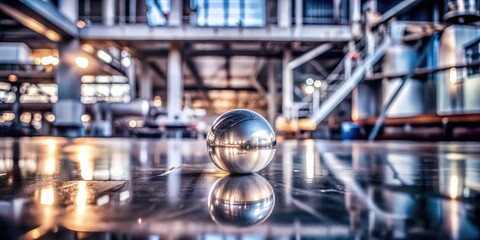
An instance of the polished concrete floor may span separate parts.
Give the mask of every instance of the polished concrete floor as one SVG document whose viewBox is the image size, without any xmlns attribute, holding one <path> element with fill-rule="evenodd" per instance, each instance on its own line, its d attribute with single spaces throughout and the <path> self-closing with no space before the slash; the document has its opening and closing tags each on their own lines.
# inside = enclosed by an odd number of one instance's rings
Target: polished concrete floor
<svg viewBox="0 0 480 240">
<path fill-rule="evenodd" d="M 480 143 L 441 143 L 387 142 L 280 141 L 273 162 L 258 174 L 239 176 L 231 176 L 217 169 L 208 158 L 204 140 L 73 139 L 53 138 L 22 138 L 18 139 L 0 139 L 0 239 L 13 239 L 16 235 L 26 239 L 275 239 L 297 238 L 334 239 L 402 239 L 407 238 L 440 239 L 480 239 Z"/>
</svg>

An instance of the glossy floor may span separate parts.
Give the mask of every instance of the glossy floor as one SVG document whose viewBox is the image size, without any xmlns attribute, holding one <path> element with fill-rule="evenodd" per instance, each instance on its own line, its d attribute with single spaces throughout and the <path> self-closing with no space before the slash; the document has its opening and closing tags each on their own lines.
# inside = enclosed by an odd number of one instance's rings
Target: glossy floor
<svg viewBox="0 0 480 240">
<path fill-rule="evenodd" d="M 24 238 L 61 239 L 281 239 L 289 238 L 368 239 L 436 238 L 475 239 L 480 238 L 480 143 L 459 143 L 357 142 L 353 143 L 326 141 L 285 141 L 279 143 L 272 163 L 258 174 L 239 176 L 230 176 L 219 170 L 209 160 L 204 140 L 188 140 L 77 139 L 73 140 L 57 138 L 0 139 L 0 238 L 19 236 Z"/>
</svg>

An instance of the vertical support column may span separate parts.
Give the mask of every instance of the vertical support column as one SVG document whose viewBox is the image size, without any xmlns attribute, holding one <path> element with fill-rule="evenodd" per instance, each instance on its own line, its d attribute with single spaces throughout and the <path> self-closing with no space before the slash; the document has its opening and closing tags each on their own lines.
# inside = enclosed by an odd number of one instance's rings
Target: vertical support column
<svg viewBox="0 0 480 240">
<path fill-rule="evenodd" d="M 367 45 L 366 43 L 367 53 L 367 57 L 369 57 L 373 55 L 375 50 L 375 39 L 372 32 L 370 28 L 367 28 L 366 33 L 366 39 Z M 368 77 L 372 76 L 373 72 L 373 66 L 368 66 L 366 73 L 367 78 Z"/>
<path fill-rule="evenodd" d="M 360 92 L 357 86 L 352 92 L 352 104 L 351 113 L 351 117 L 353 121 L 356 121 L 360 119 L 360 99 L 361 101 Z"/>
<path fill-rule="evenodd" d="M 441 74 L 437 74 L 435 78 L 430 79 L 425 82 L 426 93 L 424 98 L 425 104 L 425 112 L 436 112 L 436 103 L 437 105 L 436 97 L 437 83 L 441 77 Z M 427 67 L 434 68 L 438 67 L 440 40 L 440 35 L 437 33 L 432 36 L 434 38 L 430 47 L 430 51 L 427 55 Z M 434 0 L 433 5 L 432 19 L 434 24 L 438 24 L 440 21 L 440 16 L 439 5 L 442 4 Z"/>
<path fill-rule="evenodd" d="M 78 11 L 79 13 L 78 4 L 78 0 L 60 0 L 59 3 L 59 11 L 69 20 L 73 23 L 74 23 L 75 25 L 78 20 Z"/>
<path fill-rule="evenodd" d="M 292 56 L 292 53 L 290 49 L 285 49 L 283 54 L 282 71 L 282 101 L 283 107 L 282 113 L 285 119 L 290 120 L 292 116 L 291 116 L 293 100 L 293 88 L 294 86 L 293 81 L 293 77 L 290 71 L 289 72 L 289 67 L 288 65 L 291 60 Z"/>
<path fill-rule="evenodd" d="M 224 20 L 223 18 L 224 22 L 224 26 L 228 26 L 229 7 L 229 5 L 228 1 L 224 1 L 223 3 L 224 13 Z M 242 15 L 242 9 L 243 11 L 242 7 L 243 6 L 242 4 L 242 0 L 240 3 L 240 19 L 244 19 L 244 15 Z"/>
<path fill-rule="evenodd" d="M 171 3 L 171 10 L 170 15 L 168 19 L 168 25 L 171 26 L 181 26 L 183 21 L 183 4 L 182 6 L 183 0 L 172 0 Z"/>
<path fill-rule="evenodd" d="M 359 38 L 361 35 L 362 30 L 361 29 L 361 4 L 360 0 L 352 0 L 351 2 L 350 9 L 351 23 L 352 29 L 352 33 L 355 38 Z"/>
<path fill-rule="evenodd" d="M 137 0 L 130 0 L 129 3 L 129 13 L 128 22 L 131 23 L 136 23 L 136 16 L 137 4 Z"/>
<path fill-rule="evenodd" d="M 291 0 L 279 0 L 277 8 L 278 6 L 277 14 L 278 18 L 277 23 L 279 27 L 284 28 L 290 28 L 292 24 L 291 21 L 292 21 L 291 10 Z"/>
<path fill-rule="evenodd" d="M 347 53 L 346 53 L 347 55 L 344 62 L 344 77 L 345 79 L 349 79 L 351 77 L 352 71 L 352 60 L 351 56 L 353 51 L 356 51 L 355 47 L 355 43 L 352 41 L 350 41 L 348 45 Z"/>
<path fill-rule="evenodd" d="M 127 14 L 126 9 L 126 0 L 120 0 L 118 1 L 119 5 L 118 7 L 119 9 L 119 23 L 120 25 L 124 25 L 126 21 Z"/>
<path fill-rule="evenodd" d="M 440 18 L 439 2 L 438 1 L 434 1 L 433 4 L 433 10 L 432 14 L 433 18 L 432 16 L 433 23 L 439 23 L 440 19 Z"/>
<path fill-rule="evenodd" d="M 367 17 L 367 21 L 366 25 L 365 34 L 366 43 L 367 57 L 371 56 L 374 54 L 375 48 L 375 39 L 372 31 L 373 23 L 374 25 L 376 21 L 375 18 L 377 5 L 376 7 L 376 1 L 372 1 L 370 4 L 370 10 L 366 13 Z M 373 74 L 373 66 L 368 66 L 366 73 L 367 78 Z"/>
<path fill-rule="evenodd" d="M 341 11 L 341 1 L 339 0 L 334 0 L 333 3 L 333 11 L 334 19 L 337 24 L 340 23 Z"/>
<path fill-rule="evenodd" d="M 366 41 L 367 57 L 369 57 L 373 55 L 375 51 L 375 39 L 372 30 L 374 24 L 376 24 L 377 12 L 377 1 L 373 0 L 369 2 L 369 9 L 366 14 L 366 26 L 365 35 Z M 368 77 L 372 75 L 373 71 L 372 66 L 368 66 L 367 70 L 365 75 Z"/>
<path fill-rule="evenodd" d="M 128 66 L 126 70 L 126 74 L 128 79 L 128 82 L 130 86 L 130 99 L 132 100 L 136 98 L 135 94 L 136 84 L 136 59 L 132 58 L 131 61 L 130 66 Z"/>
<path fill-rule="evenodd" d="M 352 60 L 351 55 L 352 51 L 354 51 L 357 49 L 354 49 L 355 44 L 353 41 L 349 41 L 348 47 L 344 63 L 344 78 L 345 80 L 350 79 L 350 78 L 352 74 Z M 352 108 L 351 112 L 352 120 L 358 120 L 359 115 L 358 110 L 359 112 L 359 104 L 361 96 L 360 96 L 359 92 L 359 88 L 358 87 L 353 89 L 352 94 Z"/>
<path fill-rule="evenodd" d="M 22 136 L 22 124 L 20 120 L 20 117 L 22 112 L 20 99 L 21 97 L 21 84 L 17 83 L 13 83 L 15 84 L 12 84 L 12 88 L 15 89 L 15 101 L 13 104 L 12 112 L 15 114 L 15 118 L 13 120 L 9 130 L 9 135 L 12 136 Z"/>
<path fill-rule="evenodd" d="M 240 13 L 241 25 L 242 27 L 245 23 L 245 0 L 240 0 Z M 227 2 L 229 1 L 224 1 Z M 227 21 L 228 23 L 228 20 Z"/>
<path fill-rule="evenodd" d="M 71 137 L 76 137 L 83 136 L 83 126 L 81 121 L 81 117 L 85 111 L 84 107 L 80 100 L 81 96 L 81 77 L 84 73 L 82 69 L 76 66 L 75 62 L 75 58 L 79 56 L 80 48 L 80 41 L 76 39 L 71 40 L 59 43 L 58 51 L 61 60 L 56 71 L 56 79 L 58 87 L 58 100 L 53 107 L 53 111 L 56 117 L 55 124 L 55 135 Z"/>
<path fill-rule="evenodd" d="M 296 31 L 300 31 L 303 25 L 303 0 L 295 0 L 295 27 Z"/>
<path fill-rule="evenodd" d="M 107 26 L 113 26 L 115 23 L 115 17 L 116 7 L 115 0 L 102 0 L 102 14 L 103 24 Z"/>
<path fill-rule="evenodd" d="M 141 72 L 139 84 L 139 97 L 142 99 L 147 100 L 151 100 L 152 98 L 152 94 L 153 76 L 149 68 L 148 67 L 147 62 L 143 62 L 141 65 Z"/>
<path fill-rule="evenodd" d="M 315 89 L 312 95 L 312 101 L 313 111 L 317 111 L 315 110 L 319 109 L 320 105 L 320 90 L 319 88 L 315 88 Z"/>
<path fill-rule="evenodd" d="M 180 115 L 182 111 L 183 88 L 182 67 L 181 53 L 179 47 L 177 43 L 171 42 L 170 47 L 168 58 L 167 88 L 167 98 L 168 104 L 167 108 L 168 112 L 168 117 L 171 119 L 177 119 Z"/>
<path fill-rule="evenodd" d="M 276 104 L 276 95 L 277 87 L 275 81 L 275 70 L 274 66 L 275 62 L 271 59 L 268 63 L 268 70 L 267 68 L 268 74 L 268 94 L 267 98 L 268 104 L 268 119 L 271 125 L 273 126 L 275 125 L 276 109 L 277 109 Z"/>
</svg>

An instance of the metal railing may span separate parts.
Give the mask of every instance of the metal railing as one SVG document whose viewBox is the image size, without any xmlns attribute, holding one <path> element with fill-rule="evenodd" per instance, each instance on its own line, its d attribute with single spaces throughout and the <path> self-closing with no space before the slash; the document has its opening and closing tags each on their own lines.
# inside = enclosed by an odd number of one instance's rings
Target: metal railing
<svg viewBox="0 0 480 240">
<path fill-rule="evenodd" d="M 220 0 L 193 1 L 190 6 L 184 9 L 182 21 L 184 25 L 204 27 L 263 27 L 269 25 L 274 25 L 278 23 L 278 17 L 276 11 L 273 13 L 267 12 L 272 10 L 267 8 L 266 1 L 254 1 L 236 0 L 232 1 Z M 349 14 L 349 0 L 310 1 L 304 0 L 302 22 L 303 25 L 345 25 L 350 23 Z M 134 17 L 126 14 L 118 15 L 118 13 L 112 18 L 114 25 L 143 24 L 148 23 L 147 12 L 137 12 Z M 83 11 L 78 18 L 86 23 L 84 27 L 89 27 L 94 25 L 103 23 L 103 16 L 97 15 L 85 14 Z M 168 26 L 168 20 L 170 12 L 163 13 L 161 9 L 153 9 L 159 12 L 166 21 L 157 26 Z M 295 26 L 295 12 L 292 7 L 291 25 Z M 149 11 L 147 7 L 144 8 Z M 93 11 L 86 11 L 89 13 Z"/>
<path fill-rule="evenodd" d="M 378 28 L 371 38 L 365 37 L 358 41 L 349 49 L 344 57 L 337 66 L 327 78 L 325 82 L 327 85 L 326 90 L 323 95 L 319 94 L 323 100 L 320 109 L 313 109 L 313 113 L 309 116 L 311 120 L 318 124 L 326 118 L 335 108 L 339 103 L 345 99 L 348 95 L 357 85 L 362 79 L 366 73 L 370 71 L 373 66 L 383 55 L 388 47 L 391 43 L 388 28 L 383 26 L 383 27 Z M 355 61 L 352 60 L 354 54 L 357 55 Z M 373 46 L 378 46 L 374 49 L 371 49 Z M 339 74 L 344 70 L 344 74 Z M 372 44 L 368 42 L 372 40 Z"/>
<path fill-rule="evenodd" d="M 369 37 L 365 37 L 357 41 L 349 48 L 344 57 L 337 65 L 334 69 L 324 80 L 321 88 L 314 91 L 321 91 L 315 94 L 319 101 L 323 103 L 321 109 L 315 109 L 313 96 L 309 95 L 303 98 L 300 102 L 296 102 L 293 106 L 292 113 L 292 120 L 309 117 L 318 124 L 343 100 L 363 77 L 368 72 L 371 70 L 373 64 L 379 60 L 390 43 L 388 37 L 388 28 L 381 27 L 376 29 L 376 32 Z M 377 45 L 377 49 L 370 49 Z"/>
</svg>

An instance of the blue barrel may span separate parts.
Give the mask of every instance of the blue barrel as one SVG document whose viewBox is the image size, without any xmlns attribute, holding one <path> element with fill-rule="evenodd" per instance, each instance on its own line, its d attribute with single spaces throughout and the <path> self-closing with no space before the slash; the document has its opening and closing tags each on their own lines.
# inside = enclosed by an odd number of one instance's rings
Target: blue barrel
<svg viewBox="0 0 480 240">
<path fill-rule="evenodd" d="M 353 122 L 343 122 L 341 125 L 341 136 L 342 140 L 352 140 L 361 139 L 361 127 L 357 124 Z"/>
</svg>

